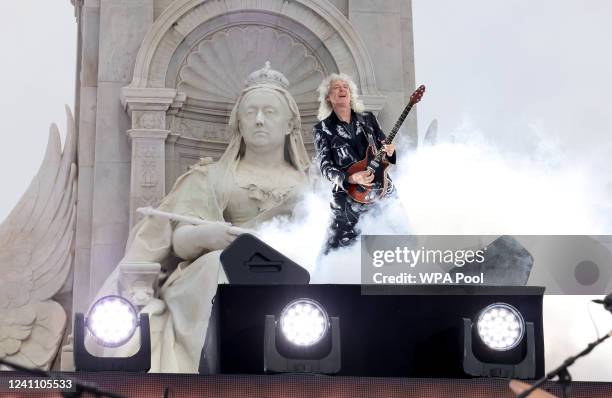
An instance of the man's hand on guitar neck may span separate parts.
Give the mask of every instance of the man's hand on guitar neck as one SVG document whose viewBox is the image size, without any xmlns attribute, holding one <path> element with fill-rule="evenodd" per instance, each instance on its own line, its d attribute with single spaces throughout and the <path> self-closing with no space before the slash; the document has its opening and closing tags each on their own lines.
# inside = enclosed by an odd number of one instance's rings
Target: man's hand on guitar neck
<svg viewBox="0 0 612 398">
<path fill-rule="evenodd" d="M 369 186 L 373 185 L 371 184 L 374 178 L 374 174 L 370 171 L 368 170 L 364 170 L 366 171 L 355 172 L 357 173 L 351 174 L 348 178 L 348 182 L 352 184 L 358 184 L 364 186 Z"/>
<path fill-rule="evenodd" d="M 391 143 L 389 144 L 384 144 L 382 145 L 382 149 L 386 154 L 389 157 L 393 156 L 394 153 L 396 149 L 395 144 Z M 381 141 L 384 142 L 384 141 L 385 140 Z"/>
</svg>

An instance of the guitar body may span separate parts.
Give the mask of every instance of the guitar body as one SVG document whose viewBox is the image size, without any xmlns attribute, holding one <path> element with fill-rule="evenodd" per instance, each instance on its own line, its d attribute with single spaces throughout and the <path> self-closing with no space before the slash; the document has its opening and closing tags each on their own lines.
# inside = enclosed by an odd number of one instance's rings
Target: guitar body
<svg viewBox="0 0 612 398">
<path fill-rule="evenodd" d="M 372 182 L 373 186 L 365 186 L 357 184 L 350 184 L 348 191 L 349 196 L 356 201 L 363 204 L 370 204 L 383 197 L 387 189 L 389 182 L 387 174 L 390 163 L 384 157 L 379 164 L 375 161 L 376 151 L 371 145 L 366 152 L 366 157 L 362 160 L 352 164 L 347 170 L 347 174 L 350 175 L 360 171 L 371 170 L 374 174 L 374 178 Z"/>
<path fill-rule="evenodd" d="M 390 164 L 387 159 L 382 149 L 378 150 L 370 144 L 367 151 L 364 159 L 353 164 L 346 170 L 349 176 L 357 172 L 369 170 L 375 175 L 371 186 L 365 186 L 357 184 L 349 184 L 348 193 L 351 198 L 357 202 L 364 204 L 369 204 L 383 197 L 386 193 L 389 182 L 387 175 L 387 170 Z M 420 101 L 425 91 L 425 86 L 421 85 L 411 96 L 408 104 L 398 119 L 392 130 L 383 142 L 383 144 L 390 144 L 413 106 Z"/>
</svg>

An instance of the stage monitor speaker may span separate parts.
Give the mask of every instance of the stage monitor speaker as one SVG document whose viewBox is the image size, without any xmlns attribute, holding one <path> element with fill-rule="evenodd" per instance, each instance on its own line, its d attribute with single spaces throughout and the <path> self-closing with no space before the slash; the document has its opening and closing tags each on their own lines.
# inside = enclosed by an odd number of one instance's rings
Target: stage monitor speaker
<svg viewBox="0 0 612 398">
<path fill-rule="evenodd" d="M 307 270 L 297 264 L 273 248 L 251 234 L 241 234 L 221 254 L 220 259 L 224 270 L 230 284 L 267 285 L 289 284 L 296 285 L 309 284 L 310 276 Z"/>
</svg>

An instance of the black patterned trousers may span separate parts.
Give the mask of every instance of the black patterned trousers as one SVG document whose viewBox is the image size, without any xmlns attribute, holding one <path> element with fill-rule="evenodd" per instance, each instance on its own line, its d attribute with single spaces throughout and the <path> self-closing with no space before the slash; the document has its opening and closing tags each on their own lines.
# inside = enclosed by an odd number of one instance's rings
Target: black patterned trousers
<svg viewBox="0 0 612 398">
<path fill-rule="evenodd" d="M 334 192 L 330 204 L 332 215 L 323 254 L 328 254 L 331 250 L 352 245 L 360 234 L 361 232 L 357 227 L 361 215 L 376 207 L 376 203 L 368 204 L 364 204 L 354 201 L 345 191 L 339 190 Z M 396 196 L 396 191 L 394 185 L 390 182 L 385 197 Z"/>
<path fill-rule="evenodd" d="M 332 218 L 328 231 L 328 236 L 324 250 L 324 254 L 328 254 L 330 250 L 351 245 L 356 239 L 359 236 L 360 232 L 356 227 L 361 214 L 367 212 L 372 205 L 366 205 L 356 202 L 344 191 L 333 192 L 333 197 L 330 203 Z"/>
</svg>

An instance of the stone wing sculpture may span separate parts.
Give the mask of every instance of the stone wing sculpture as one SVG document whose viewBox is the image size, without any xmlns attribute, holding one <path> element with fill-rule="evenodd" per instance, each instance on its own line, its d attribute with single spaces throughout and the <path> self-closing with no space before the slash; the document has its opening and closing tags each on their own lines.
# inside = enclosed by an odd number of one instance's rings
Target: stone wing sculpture
<svg viewBox="0 0 612 398">
<path fill-rule="evenodd" d="M 431 146 L 436 144 L 437 140 L 438 123 L 437 119 L 433 119 L 429 125 L 427 129 L 426 133 L 424 137 L 423 144 L 427 146 Z"/>
<path fill-rule="evenodd" d="M 51 126 L 45 158 L 37 174 L 16 206 L 0 226 L 0 357 L 25 366 L 48 369 L 56 355 L 64 333 L 67 317 L 63 307 L 51 298 L 62 289 L 69 274 L 73 258 L 76 215 L 76 136 L 74 122 L 70 109 L 66 106 L 68 131 L 63 153 L 58 129 L 55 125 Z"/>
</svg>

